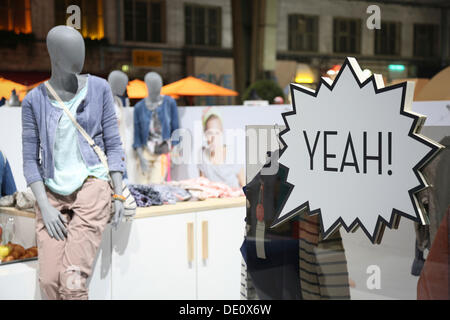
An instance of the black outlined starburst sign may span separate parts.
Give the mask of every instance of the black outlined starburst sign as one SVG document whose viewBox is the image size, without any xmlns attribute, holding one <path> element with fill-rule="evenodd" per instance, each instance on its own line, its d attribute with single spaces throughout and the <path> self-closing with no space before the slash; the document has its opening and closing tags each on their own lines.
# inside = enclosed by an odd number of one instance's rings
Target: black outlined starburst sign
<svg viewBox="0 0 450 320">
<path fill-rule="evenodd" d="M 381 76 L 363 72 L 354 58 L 347 58 L 333 82 L 322 79 L 316 91 L 291 83 L 293 111 L 282 114 L 286 129 L 280 133 L 280 140 L 284 143 L 279 162 L 288 169 L 287 183 L 291 189 L 282 204 L 272 225 L 274 227 L 304 212 L 310 215 L 319 214 L 324 238 L 341 226 L 348 232 L 359 226 L 372 242 L 376 242 L 381 230 L 385 226 L 391 228 L 398 217 L 402 216 L 423 224 L 428 222 L 416 198 L 416 193 L 428 186 L 420 171 L 440 150 L 440 145 L 420 135 L 419 131 L 426 118 L 411 111 L 415 83 L 407 82 L 385 87 Z"/>
</svg>

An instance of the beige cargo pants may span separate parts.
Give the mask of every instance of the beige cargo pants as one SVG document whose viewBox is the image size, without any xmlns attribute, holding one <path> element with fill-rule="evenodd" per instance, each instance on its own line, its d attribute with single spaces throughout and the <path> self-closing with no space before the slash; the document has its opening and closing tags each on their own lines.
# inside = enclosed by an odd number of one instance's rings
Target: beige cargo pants
<svg viewBox="0 0 450 320">
<path fill-rule="evenodd" d="M 39 207 L 35 205 L 36 219 L 36 229 L 38 249 L 39 273 L 39 281 L 41 289 L 47 299 L 80 300 L 88 300 L 87 278 L 91 275 L 94 261 L 102 239 L 102 234 L 110 218 L 111 194 L 111 187 L 107 181 L 94 178 L 88 178 L 79 190 L 68 196 L 62 196 L 47 190 L 47 194 L 50 204 L 65 215 L 68 221 L 66 226 L 68 234 L 63 242 L 50 237 L 45 227 Z"/>
</svg>

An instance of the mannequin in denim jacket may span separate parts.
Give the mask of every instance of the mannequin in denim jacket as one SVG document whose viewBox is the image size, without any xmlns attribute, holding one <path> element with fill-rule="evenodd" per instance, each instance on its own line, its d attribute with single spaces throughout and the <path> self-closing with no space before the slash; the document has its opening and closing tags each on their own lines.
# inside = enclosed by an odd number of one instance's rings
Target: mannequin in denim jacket
<svg viewBox="0 0 450 320">
<path fill-rule="evenodd" d="M 144 79 L 148 89 L 148 95 L 145 99 L 145 102 L 148 109 L 153 110 L 157 108 L 162 102 L 163 98 L 161 94 L 162 82 L 162 78 L 158 73 L 154 72 L 149 72 L 151 73 L 147 73 Z M 141 147 L 136 149 L 141 165 L 141 169 L 145 172 L 149 171 L 148 163 L 143 155 L 144 148 L 148 147 Z"/>
<path fill-rule="evenodd" d="M 52 74 L 49 82 L 63 101 L 68 101 L 74 97 L 86 84 L 86 77 L 79 75 L 83 68 L 85 56 L 85 47 L 83 38 L 78 31 L 73 28 L 64 26 L 58 26 L 49 31 L 47 38 L 47 45 L 51 61 Z M 67 235 L 67 231 L 64 223 L 67 223 L 66 218 L 50 204 L 46 194 L 44 183 L 40 180 L 30 185 L 40 209 L 46 229 L 50 236 L 58 240 L 63 240 Z M 111 177 L 114 187 L 114 192 L 120 196 L 122 193 L 122 172 L 110 172 Z M 115 199 L 115 213 L 111 223 L 116 228 L 124 213 L 124 204 L 120 201 Z"/>
</svg>

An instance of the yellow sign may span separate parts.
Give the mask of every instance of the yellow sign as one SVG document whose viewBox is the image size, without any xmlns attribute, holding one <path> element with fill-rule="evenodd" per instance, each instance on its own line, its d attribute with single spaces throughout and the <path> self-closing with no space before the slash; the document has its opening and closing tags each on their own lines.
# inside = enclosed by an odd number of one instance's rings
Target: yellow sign
<svg viewBox="0 0 450 320">
<path fill-rule="evenodd" d="M 162 53 L 161 51 L 139 50 L 133 50 L 132 54 L 133 60 L 133 66 L 136 67 L 161 67 L 162 65 Z"/>
</svg>

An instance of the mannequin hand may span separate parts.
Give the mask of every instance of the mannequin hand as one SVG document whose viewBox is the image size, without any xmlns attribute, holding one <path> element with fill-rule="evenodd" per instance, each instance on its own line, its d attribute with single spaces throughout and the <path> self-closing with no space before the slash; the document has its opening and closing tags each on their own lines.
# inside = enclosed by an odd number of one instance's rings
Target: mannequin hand
<svg viewBox="0 0 450 320">
<path fill-rule="evenodd" d="M 124 215 L 124 204 L 122 201 L 118 200 L 113 200 L 114 202 L 114 208 L 115 210 L 114 215 L 111 221 L 112 226 L 116 229 Z M 122 173 L 120 172 L 110 172 L 114 187 L 114 193 L 118 195 L 122 194 L 123 181 L 122 180 Z"/>
<path fill-rule="evenodd" d="M 114 200 L 115 211 L 111 224 L 114 228 L 115 229 L 117 229 L 117 227 L 122 219 L 124 215 L 124 203 L 119 200 Z"/>
<path fill-rule="evenodd" d="M 171 158 L 171 161 L 175 164 L 180 163 L 180 162 L 182 159 L 183 153 L 182 155 L 182 150 L 179 144 L 175 146 L 172 146 L 169 153 Z"/>
<path fill-rule="evenodd" d="M 64 216 L 50 204 L 47 197 L 45 187 L 42 181 L 38 181 L 31 184 L 30 187 L 36 199 L 38 205 L 40 209 L 44 224 L 48 233 L 50 237 L 54 238 L 58 240 L 64 240 L 65 236 L 67 236 L 67 231 L 65 226 L 63 223 L 68 223 L 65 216 Z"/>
<path fill-rule="evenodd" d="M 148 164 L 146 160 L 142 157 L 140 159 L 141 170 L 142 168 L 143 173 L 147 173 L 148 171 Z"/>
<path fill-rule="evenodd" d="M 137 154 L 140 162 L 140 166 L 142 171 L 142 173 L 146 173 L 148 170 L 148 166 L 147 162 L 144 157 L 143 155 L 144 149 L 147 149 L 148 151 L 148 147 L 146 146 L 142 147 L 137 149 Z"/>
<path fill-rule="evenodd" d="M 67 225 L 67 219 L 61 213 L 48 203 L 40 207 L 43 220 L 45 226 L 50 237 L 54 238 L 59 241 L 60 239 L 62 242 L 67 235 L 67 230 L 64 224 L 65 222 Z"/>
</svg>

